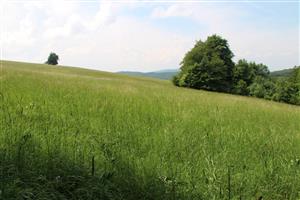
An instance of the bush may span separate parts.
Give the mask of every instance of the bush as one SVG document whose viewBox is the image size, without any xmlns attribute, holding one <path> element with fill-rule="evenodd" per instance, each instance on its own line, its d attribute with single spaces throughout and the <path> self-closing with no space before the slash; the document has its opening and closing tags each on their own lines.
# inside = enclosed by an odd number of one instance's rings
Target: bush
<svg viewBox="0 0 300 200">
<path fill-rule="evenodd" d="M 274 82 L 269 79 L 259 76 L 257 76 L 252 84 L 248 87 L 249 91 L 249 94 L 252 96 L 260 98 L 263 98 L 267 99 L 272 100 L 275 92 L 275 87 Z"/>
<path fill-rule="evenodd" d="M 179 86 L 179 80 L 177 75 L 176 75 L 172 77 L 172 81 L 174 85 Z"/>
<path fill-rule="evenodd" d="M 233 80 L 234 84 L 233 89 L 233 93 L 244 95 L 249 95 L 249 91 L 248 87 L 254 82 L 257 77 L 259 77 L 263 78 L 268 77 L 269 73 L 268 67 L 262 64 L 257 64 L 254 62 L 248 62 L 244 59 L 240 60 L 239 60 L 237 64 L 236 63 L 233 69 Z M 255 85 L 252 87 L 258 87 L 260 86 Z"/>
<path fill-rule="evenodd" d="M 234 93 L 242 95 L 247 95 L 249 94 L 249 90 L 247 84 L 244 80 L 239 80 L 238 82 L 234 87 Z"/>
</svg>

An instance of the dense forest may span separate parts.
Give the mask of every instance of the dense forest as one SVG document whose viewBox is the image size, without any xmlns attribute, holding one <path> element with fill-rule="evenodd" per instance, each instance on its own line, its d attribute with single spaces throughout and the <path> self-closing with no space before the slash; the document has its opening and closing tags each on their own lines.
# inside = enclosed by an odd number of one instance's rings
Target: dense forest
<svg viewBox="0 0 300 200">
<path fill-rule="evenodd" d="M 259 64 L 242 59 L 235 63 L 232 60 L 234 55 L 230 49 L 227 40 L 215 35 L 213 35 L 208 37 L 206 41 L 197 41 L 194 47 L 188 52 L 186 54 L 181 64 L 180 72 L 173 78 L 173 83 L 177 86 L 208 90 L 212 91 L 223 92 L 247 96 L 252 96 L 260 98 L 293 104 L 300 105 L 300 67 L 296 66 L 292 69 L 283 72 L 278 75 L 271 74 L 267 66 L 263 64 Z"/>
</svg>

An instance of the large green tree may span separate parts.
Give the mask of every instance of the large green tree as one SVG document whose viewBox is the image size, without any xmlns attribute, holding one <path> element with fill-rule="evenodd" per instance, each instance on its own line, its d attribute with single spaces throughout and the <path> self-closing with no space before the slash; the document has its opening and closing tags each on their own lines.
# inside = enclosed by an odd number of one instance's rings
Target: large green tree
<svg viewBox="0 0 300 200">
<path fill-rule="evenodd" d="M 51 52 L 48 57 L 47 62 L 46 60 L 46 64 L 53 65 L 57 65 L 58 63 L 59 57 L 56 53 L 52 52 Z"/>
<path fill-rule="evenodd" d="M 232 73 L 234 65 L 232 60 L 233 54 L 230 49 L 227 41 L 221 37 L 217 35 L 213 35 L 208 37 L 206 41 L 197 41 L 194 47 L 188 52 L 186 54 L 181 63 L 180 71 L 178 75 L 174 77 L 173 81 L 175 85 L 193 88 L 210 90 L 214 91 L 218 91 L 227 92 L 231 91 L 232 85 Z"/>
</svg>

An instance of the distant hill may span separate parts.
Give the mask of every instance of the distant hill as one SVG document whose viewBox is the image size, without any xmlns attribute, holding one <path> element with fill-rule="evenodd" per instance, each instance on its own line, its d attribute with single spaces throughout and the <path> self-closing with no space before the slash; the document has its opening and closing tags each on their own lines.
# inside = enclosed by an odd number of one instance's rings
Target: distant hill
<svg viewBox="0 0 300 200">
<path fill-rule="evenodd" d="M 117 72 L 121 74 L 126 74 L 132 76 L 136 76 L 149 77 L 161 79 L 166 80 L 171 80 L 173 76 L 175 76 L 178 72 L 178 70 L 176 69 L 167 69 L 169 70 L 164 70 L 149 72 L 145 72 L 127 71 L 123 71 Z"/>
<path fill-rule="evenodd" d="M 271 72 L 270 75 L 272 77 L 287 77 L 291 76 L 293 69 L 291 68 L 287 69 L 285 69 Z"/>
<path fill-rule="evenodd" d="M 171 80 L 173 76 L 175 76 L 178 72 L 180 70 L 176 69 L 165 69 L 167 70 L 162 70 L 150 72 L 146 72 L 130 71 L 124 71 L 116 72 L 122 74 L 126 74 L 132 76 L 150 77 L 155 78 L 166 80 Z M 277 78 L 280 77 L 289 77 L 291 74 L 293 70 L 293 68 L 288 68 L 290 69 L 286 69 L 274 71 L 270 73 L 270 76 L 273 77 Z"/>
</svg>

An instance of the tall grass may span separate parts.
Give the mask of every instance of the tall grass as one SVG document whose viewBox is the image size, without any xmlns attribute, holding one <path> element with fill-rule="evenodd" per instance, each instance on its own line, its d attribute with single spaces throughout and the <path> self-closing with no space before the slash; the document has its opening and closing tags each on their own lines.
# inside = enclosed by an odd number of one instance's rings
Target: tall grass
<svg viewBox="0 0 300 200">
<path fill-rule="evenodd" d="M 44 65 L 3 61 L 0 79 L 1 86 L 0 101 L 0 199 L 223 199 L 300 199 L 300 107 L 251 98 L 179 88 L 166 81 L 143 78 L 136 78 L 109 73 L 66 67 L 52 67 Z"/>
</svg>

